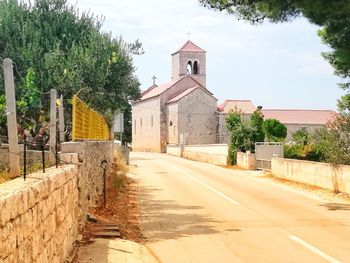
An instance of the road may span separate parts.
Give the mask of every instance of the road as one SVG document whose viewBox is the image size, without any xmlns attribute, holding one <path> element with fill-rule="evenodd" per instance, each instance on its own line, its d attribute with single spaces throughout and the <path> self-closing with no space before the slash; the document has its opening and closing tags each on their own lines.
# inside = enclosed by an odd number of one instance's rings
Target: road
<svg viewBox="0 0 350 263">
<path fill-rule="evenodd" d="M 143 231 L 148 240 L 147 247 L 155 262 L 168 263 L 192 263 L 278 262 L 350 262 L 350 202 L 336 200 L 328 201 L 306 191 L 299 190 L 272 180 L 252 175 L 245 171 L 228 169 L 198 162 L 191 161 L 163 154 L 147 153 L 131 153 L 132 175 L 138 182 Z"/>
</svg>

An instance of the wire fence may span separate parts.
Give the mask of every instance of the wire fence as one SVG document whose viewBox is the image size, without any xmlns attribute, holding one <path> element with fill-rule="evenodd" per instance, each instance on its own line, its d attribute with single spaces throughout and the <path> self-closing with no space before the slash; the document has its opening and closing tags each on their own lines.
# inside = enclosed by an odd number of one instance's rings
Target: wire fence
<svg viewBox="0 0 350 263">
<path fill-rule="evenodd" d="M 26 175 L 37 171 L 41 171 L 45 172 L 46 168 L 54 165 L 56 161 L 50 161 L 49 154 L 49 147 L 46 138 L 42 137 L 41 139 L 31 140 L 27 141 L 26 136 L 23 136 L 18 146 L 18 152 L 20 163 L 20 173 L 16 176 L 23 176 L 26 180 Z M 7 137 L 3 136 L 1 138 L 2 142 L 0 148 L 0 183 L 10 179 L 9 176 L 9 164 L 10 154 L 9 145 L 5 142 L 7 142 Z M 17 154 L 16 152 L 11 154 Z"/>
<path fill-rule="evenodd" d="M 73 141 L 84 140 L 110 140 L 110 129 L 104 117 L 92 109 L 85 103 L 76 96 L 74 96 L 72 100 L 72 137 Z"/>
</svg>

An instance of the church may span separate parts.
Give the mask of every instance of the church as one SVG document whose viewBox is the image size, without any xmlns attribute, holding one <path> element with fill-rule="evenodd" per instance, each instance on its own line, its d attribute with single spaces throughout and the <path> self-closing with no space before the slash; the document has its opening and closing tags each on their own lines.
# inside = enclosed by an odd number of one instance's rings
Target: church
<svg viewBox="0 0 350 263">
<path fill-rule="evenodd" d="M 212 144 L 217 142 L 217 100 L 210 91 L 206 88 L 206 52 L 191 41 L 187 41 L 181 48 L 172 54 L 172 77 L 171 82 L 160 85 L 154 84 L 142 93 L 142 97 L 137 101 L 133 103 L 132 112 L 132 140 L 133 150 L 138 151 L 143 151 L 166 152 L 166 144 L 180 144 L 180 139 L 187 144 Z"/>
<path fill-rule="evenodd" d="M 154 84 L 142 93 L 142 97 L 132 105 L 132 145 L 134 151 L 166 152 L 166 145 L 171 144 L 177 145 L 182 144 L 194 145 L 201 144 L 229 143 L 229 134 L 225 122 L 225 118 L 230 111 L 239 111 L 248 117 L 255 111 L 256 107 L 250 100 L 227 100 L 218 106 L 217 100 L 206 86 L 206 51 L 188 40 L 181 48 L 172 54 L 172 76 L 170 82 L 158 86 Z M 263 114 L 266 118 L 275 118 L 287 126 L 288 134 L 287 139 L 291 139 L 292 133 L 300 129 L 306 129 L 312 132 L 325 126 L 327 122 L 334 116 L 335 112 L 327 110 L 263 109 Z"/>
</svg>

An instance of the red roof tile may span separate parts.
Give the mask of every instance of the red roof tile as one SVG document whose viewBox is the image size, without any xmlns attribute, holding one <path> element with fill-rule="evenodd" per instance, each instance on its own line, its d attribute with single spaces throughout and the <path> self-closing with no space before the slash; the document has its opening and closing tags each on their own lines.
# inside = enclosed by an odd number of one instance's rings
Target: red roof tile
<svg viewBox="0 0 350 263">
<path fill-rule="evenodd" d="M 227 113 L 231 111 L 232 110 L 237 111 L 241 111 L 246 114 L 252 114 L 256 109 L 255 105 L 250 101 L 252 100 L 225 100 L 222 104 L 218 105 L 218 111 L 222 112 L 223 113 Z"/>
<path fill-rule="evenodd" d="M 178 95 L 172 99 L 167 102 L 167 103 L 171 103 L 179 101 L 181 99 L 196 89 L 200 87 L 196 86 L 192 88 L 190 88 L 188 89 Z"/>
<path fill-rule="evenodd" d="M 140 100 L 143 100 L 160 95 L 161 94 L 168 89 L 174 85 L 178 80 L 177 81 L 173 81 L 168 83 L 163 84 L 159 86 L 155 87 L 150 90 L 149 89 L 144 92 L 143 95 Z"/>
<path fill-rule="evenodd" d="M 195 44 L 189 40 L 181 47 L 181 48 L 172 54 L 173 55 L 181 51 L 182 52 L 206 52 L 206 51 L 199 47 Z"/>
<path fill-rule="evenodd" d="M 285 124 L 313 124 L 326 125 L 327 121 L 332 119 L 336 114 L 333 110 L 311 110 L 289 109 L 263 109 L 262 111 L 265 119 L 276 119 Z"/>
</svg>

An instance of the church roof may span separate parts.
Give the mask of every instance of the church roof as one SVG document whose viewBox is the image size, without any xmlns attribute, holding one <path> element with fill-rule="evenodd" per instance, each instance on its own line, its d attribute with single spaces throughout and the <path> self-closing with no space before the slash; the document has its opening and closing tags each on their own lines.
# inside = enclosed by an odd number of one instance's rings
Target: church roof
<svg viewBox="0 0 350 263">
<path fill-rule="evenodd" d="M 143 100 L 157 96 L 161 94 L 168 89 L 178 82 L 178 80 L 176 81 L 172 81 L 168 83 L 163 84 L 159 86 L 155 87 L 151 89 L 147 89 L 143 94 L 143 95 L 140 100 Z"/>
<path fill-rule="evenodd" d="M 203 90 L 203 91 L 212 96 L 213 94 L 206 89 L 200 86 L 195 86 L 195 87 L 188 89 L 178 95 L 167 102 L 169 105 L 169 103 L 173 103 L 178 101 L 185 97 L 186 96 L 194 91 L 194 90 L 199 89 Z"/>
<path fill-rule="evenodd" d="M 179 82 L 185 78 L 192 78 L 198 85 L 199 86 L 208 93 L 212 95 L 213 95 L 211 92 L 204 87 L 203 87 L 201 83 L 199 82 L 194 78 L 190 75 L 186 75 L 181 78 L 177 80 L 172 81 L 168 83 L 163 84 L 159 86 L 156 86 L 152 87 L 152 86 L 142 93 L 142 96 L 139 101 L 141 101 L 158 96 L 162 94 L 164 92 L 172 87 Z"/>
<path fill-rule="evenodd" d="M 143 96 L 150 91 L 155 88 L 159 86 L 155 84 L 154 84 L 147 89 L 141 93 L 142 95 Z"/>
<path fill-rule="evenodd" d="M 313 124 L 324 125 L 336 115 L 336 112 L 329 110 L 314 110 L 292 109 L 263 109 L 262 112 L 264 116 L 264 119 L 276 119 L 285 124 Z"/>
<path fill-rule="evenodd" d="M 250 101 L 252 100 L 225 100 L 222 104 L 218 105 L 218 111 L 222 113 L 227 113 L 231 111 L 231 110 L 236 111 L 241 111 L 246 114 L 252 114 L 256 109 L 255 105 Z"/>
<path fill-rule="evenodd" d="M 181 48 L 172 54 L 173 55 L 179 52 L 207 52 L 189 40 L 181 47 Z"/>
</svg>

